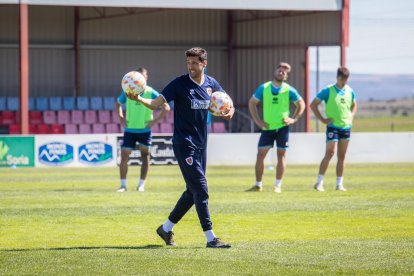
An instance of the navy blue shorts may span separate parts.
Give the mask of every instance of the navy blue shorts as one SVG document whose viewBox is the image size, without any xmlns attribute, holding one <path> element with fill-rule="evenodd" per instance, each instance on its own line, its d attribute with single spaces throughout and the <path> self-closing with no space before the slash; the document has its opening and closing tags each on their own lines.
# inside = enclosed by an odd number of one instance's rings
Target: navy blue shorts
<svg viewBox="0 0 414 276">
<path fill-rule="evenodd" d="M 272 148 L 274 145 L 275 140 L 276 142 L 277 148 L 282 149 L 287 149 L 289 145 L 288 143 L 289 137 L 289 126 L 286 126 L 279 129 L 273 130 L 262 130 L 258 145 L 259 148 L 264 148 L 268 147 Z"/>
<path fill-rule="evenodd" d="M 350 140 L 351 133 L 351 129 L 340 129 L 333 127 L 328 126 L 326 132 L 326 140 L 329 141 L 334 141 L 336 142 L 340 140 Z"/>
<path fill-rule="evenodd" d="M 121 148 L 134 150 L 136 148 L 136 144 L 138 141 L 139 145 L 141 145 L 146 147 L 150 147 L 151 145 L 152 137 L 152 133 L 153 132 L 149 131 L 148 132 L 140 133 L 124 132 L 123 142 L 121 146 Z"/>
</svg>

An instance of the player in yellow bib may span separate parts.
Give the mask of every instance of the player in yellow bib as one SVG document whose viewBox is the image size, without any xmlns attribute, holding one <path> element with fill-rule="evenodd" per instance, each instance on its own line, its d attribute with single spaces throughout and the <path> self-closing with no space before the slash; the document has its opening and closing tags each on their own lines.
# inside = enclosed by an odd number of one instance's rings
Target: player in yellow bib
<svg viewBox="0 0 414 276">
<path fill-rule="evenodd" d="M 326 88 L 320 91 L 312 102 L 310 106 L 316 117 L 323 123 L 327 125 L 326 136 L 326 146 L 325 155 L 320 164 L 318 177 L 314 189 L 321 192 L 324 192 L 323 179 L 331 159 L 337 149 L 336 184 L 336 190 L 341 191 L 346 191 L 343 185 L 343 177 L 345 157 L 349 142 L 351 133 L 352 122 L 357 109 L 357 104 L 355 98 L 355 94 L 353 90 L 347 83 L 350 73 L 348 69 L 344 67 L 340 67 L 337 71 L 337 77 L 336 84 L 330 85 Z M 323 100 L 325 103 L 325 113 L 326 117 L 322 116 L 318 108 Z"/>
<path fill-rule="evenodd" d="M 285 82 L 291 69 L 290 65 L 282 62 L 278 66 L 274 73 L 274 79 L 261 85 L 255 92 L 249 102 L 249 110 L 255 122 L 262 131 L 258 145 L 258 150 L 255 168 L 256 184 L 246 191 L 263 191 L 262 180 L 264 169 L 264 160 L 268 152 L 274 146 L 275 140 L 277 147 L 277 165 L 274 191 L 280 194 L 281 190 L 282 180 L 286 165 L 285 161 L 286 149 L 288 148 L 289 130 L 289 126 L 297 122 L 305 108 L 305 103 L 295 88 Z M 263 121 L 259 116 L 257 110 L 257 106 L 261 101 L 263 104 Z M 296 107 L 294 114 L 290 118 L 290 103 L 293 102 Z"/>
<path fill-rule="evenodd" d="M 122 91 L 116 102 L 116 111 L 124 128 L 124 135 L 121 147 L 120 178 L 121 185 L 117 192 L 125 192 L 127 189 L 127 183 L 126 179 L 128 170 L 128 162 L 131 151 L 135 149 L 137 142 L 141 156 L 141 173 L 137 188 L 138 192 L 143 192 L 149 168 L 150 154 L 150 149 L 152 137 L 151 127 L 159 122 L 163 119 L 165 112 L 169 110 L 169 105 L 166 103 L 162 105 L 162 109 L 155 119 L 153 116 L 153 110 L 152 110 L 137 102 L 127 98 L 125 92 Z M 147 85 L 146 88 L 141 97 L 149 99 L 156 99 L 160 94 L 151 87 Z M 144 68 L 140 68 L 136 70 L 139 72 L 148 80 L 148 71 Z M 124 114 L 122 107 L 124 103 L 126 106 L 126 114 Z"/>
</svg>

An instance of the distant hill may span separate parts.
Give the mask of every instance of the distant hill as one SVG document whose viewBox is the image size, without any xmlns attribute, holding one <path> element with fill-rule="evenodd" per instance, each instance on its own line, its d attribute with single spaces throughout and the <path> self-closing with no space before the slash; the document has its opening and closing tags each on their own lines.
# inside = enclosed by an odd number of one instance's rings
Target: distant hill
<svg viewBox="0 0 414 276">
<path fill-rule="evenodd" d="M 357 99 L 364 101 L 375 100 L 385 100 L 407 98 L 414 98 L 414 75 L 382 75 L 360 74 L 351 74 L 349 81 L 349 85 L 354 89 L 357 94 Z M 336 79 L 336 72 L 319 72 L 319 90 L 325 87 L 329 84 L 334 83 Z M 316 93 L 316 72 L 311 70 L 311 98 L 313 99 Z"/>
</svg>

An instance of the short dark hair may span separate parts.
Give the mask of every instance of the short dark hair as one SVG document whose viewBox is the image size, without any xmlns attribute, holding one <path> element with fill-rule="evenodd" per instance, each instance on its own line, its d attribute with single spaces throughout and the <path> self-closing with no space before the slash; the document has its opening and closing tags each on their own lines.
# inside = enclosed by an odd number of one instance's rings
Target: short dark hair
<svg viewBox="0 0 414 276">
<path fill-rule="evenodd" d="M 339 67 L 337 71 L 337 77 L 342 77 L 344 79 L 348 79 L 350 75 L 350 72 L 348 68 L 344 67 Z"/>
<path fill-rule="evenodd" d="M 147 72 L 149 71 L 147 69 L 143 67 L 140 67 L 135 70 L 136 71 L 142 74 L 142 73 Z"/>
<path fill-rule="evenodd" d="M 288 74 L 291 70 L 291 68 L 290 64 L 289 64 L 285 62 L 280 62 L 278 66 L 276 67 L 279 68 L 284 68 L 288 70 Z"/>
<path fill-rule="evenodd" d="M 198 57 L 201 63 L 202 62 L 206 60 L 207 60 L 207 51 L 205 49 L 198 47 L 194 47 L 190 49 L 188 49 L 185 53 L 187 58 L 188 57 Z"/>
</svg>

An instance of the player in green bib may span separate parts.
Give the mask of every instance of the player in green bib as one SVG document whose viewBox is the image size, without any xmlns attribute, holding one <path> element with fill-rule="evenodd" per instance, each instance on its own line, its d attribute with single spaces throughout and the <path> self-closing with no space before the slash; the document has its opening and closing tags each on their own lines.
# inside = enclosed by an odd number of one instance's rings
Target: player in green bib
<svg viewBox="0 0 414 276">
<path fill-rule="evenodd" d="M 348 69 L 344 67 L 340 67 L 337 71 L 337 79 L 336 84 L 330 85 L 326 88 L 320 91 L 312 102 L 310 106 L 316 117 L 323 123 L 327 125 L 326 138 L 327 143 L 326 146 L 325 155 L 320 164 L 318 177 L 314 189 L 321 192 L 324 191 L 323 181 L 324 175 L 331 159 L 337 150 L 336 183 L 336 190 L 341 191 L 346 191 L 343 185 L 343 177 L 345 157 L 350 138 L 352 123 L 354 117 L 357 109 L 357 104 L 355 98 L 355 94 L 353 90 L 347 83 L 350 73 Z M 320 112 L 318 107 L 323 100 L 325 103 L 325 118 Z"/>
<path fill-rule="evenodd" d="M 258 145 L 258 152 L 255 166 L 256 184 L 246 191 L 263 191 L 262 180 L 264 169 L 264 160 L 268 152 L 274 145 L 275 141 L 277 146 L 277 163 L 276 176 L 274 188 L 274 192 L 281 193 L 282 179 L 286 165 L 285 161 L 286 149 L 288 148 L 289 130 L 289 126 L 297 122 L 305 108 L 305 103 L 295 88 L 286 83 L 287 78 L 291 68 L 289 64 L 285 63 L 280 63 L 274 73 L 274 79 L 259 86 L 252 97 L 249 102 L 249 109 L 250 113 L 258 127 L 262 130 Z M 261 101 L 263 105 L 263 121 L 259 116 L 257 110 L 257 106 Z M 293 102 L 296 107 L 294 114 L 290 117 L 290 103 Z"/>
<path fill-rule="evenodd" d="M 162 107 L 161 112 L 153 119 L 153 111 L 140 103 L 127 98 L 125 92 L 122 91 L 116 102 L 116 112 L 118 113 L 120 121 L 124 129 L 124 135 L 121 147 L 120 178 L 121 185 L 117 192 L 125 192 L 127 189 L 127 183 L 126 179 L 128 170 L 128 162 L 131 151 L 135 149 L 137 142 L 141 156 L 141 173 L 137 188 L 138 192 L 144 192 L 145 182 L 148 173 L 150 157 L 150 149 L 152 137 L 151 127 L 155 125 L 163 119 L 165 112 L 169 110 L 169 106 L 166 102 Z M 141 97 L 149 99 L 156 99 L 160 94 L 151 87 L 147 85 L 146 88 Z M 148 71 L 144 68 L 140 68 L 136 70 L 139 72 L 148 80 Z M 122 105 L 126 105 L 126 114 L 123 112 Z"/>
</svg>

